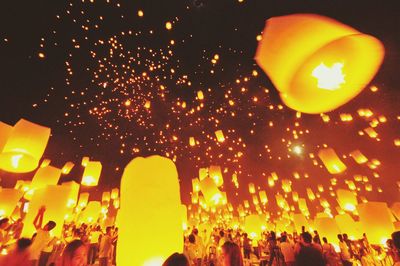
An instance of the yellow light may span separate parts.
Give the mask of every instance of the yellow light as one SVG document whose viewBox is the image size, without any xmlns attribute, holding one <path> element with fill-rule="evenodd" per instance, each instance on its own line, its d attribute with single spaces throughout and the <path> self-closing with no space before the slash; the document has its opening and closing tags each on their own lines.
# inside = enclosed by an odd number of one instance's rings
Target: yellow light
<svg viewBox="0 0 400 266">
<path fill-rule="evenodd" d="M 170 22 L 166 22 L 165 26 L 167 30 L 171 30 L 172 28 L 172 23 Z"/>
<path fill-rule="evenodd" d="M 142 10 L 138 10 L 138 15 L 139 17 L 143 17 L 144 16 L 144 12 Z"/>
<path fill-rule="evenodd" d="M 23 155 L 15 155 L 11 157 L 11 164 L 13 168 L 17 169 L 19 165 L 20 160 L 22 159 Z"/>
<path fill-rule="evenodd" d="M 300 146 L 296 146 L 293 148 L 293 152 L 298 155 L 302 154 L 302 150 L 303 151 L 301 147 Z"/>
<path fill-rule="evenodd" d="M 330 90 L 336 90 L 340 88 L 341 84 L 345 83 L 345 79 L 344 78 L 345 76 L 342 71 L 343 65 L 343 63 L 335 63 L 330 67 L 326 66 L 323 62 L 320 65 L 315 68 L 312 72 L 312 76 L 316 78 L 318 81 L 317 87 L 321 89 Z"/>
</svg>

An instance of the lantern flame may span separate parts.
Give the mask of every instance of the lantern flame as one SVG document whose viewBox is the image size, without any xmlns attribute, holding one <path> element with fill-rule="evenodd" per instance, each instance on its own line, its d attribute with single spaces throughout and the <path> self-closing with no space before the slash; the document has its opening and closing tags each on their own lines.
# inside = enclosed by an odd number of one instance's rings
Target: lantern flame
<svg viewBox="0 0 400 266">
<path fill-rule="evenodd" d="M 331 90 L 331 91 L 339 89 L 341 86 L 341 84 L 345 83 L 345 78 L 344 80 L 345 75 L 343 74 L 342 69 L 344 65 L 343 63 L 335 63 L 330 67 L 326 66 L 323 62 L 320 65 L 315 68 L 312 72 L 312 76 L 316 78 L 318 81 L 318 88 L 327 90 Z"/>
<path fill-rule="evenodd" d="M 19 164 L 20 161 L 23 156 L 24 155 L 14 155 L 16 156 L 12 156 L 11 159 L 11 163 L 13 168 L 18 168 Z"/>
</svg>

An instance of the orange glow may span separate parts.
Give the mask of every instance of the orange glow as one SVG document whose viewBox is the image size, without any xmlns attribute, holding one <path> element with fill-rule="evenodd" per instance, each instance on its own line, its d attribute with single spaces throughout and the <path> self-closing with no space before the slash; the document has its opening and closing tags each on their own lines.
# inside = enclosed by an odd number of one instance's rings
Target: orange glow
<svg viewBox="0 0 400 266">
<path fill-rule="evenodd" d="M 336 90 L 340 88 L 341 84 L 345 83 L 344 75 L 342 71 L 343 65 L 342 63 L 335 63 L 330 67 L 326 66 L 323 62 L 320 65 L 315 68 L 312 72 L 312 76 L 316 78 L 318 80 L 317 87 L 321 89 L 330 90 Z"/>
</svg>

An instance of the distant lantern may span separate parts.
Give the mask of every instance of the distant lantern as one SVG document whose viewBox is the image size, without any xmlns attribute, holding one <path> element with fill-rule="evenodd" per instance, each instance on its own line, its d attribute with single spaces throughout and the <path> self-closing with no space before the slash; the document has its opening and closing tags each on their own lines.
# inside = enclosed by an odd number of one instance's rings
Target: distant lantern
<svg viewBox="0 0 400 266">
<path fill-rule="evenodd" d="M 282 188 L 285 193 L 289 193 L 293 190 L 292 189 L 291 187 L 292 183 L 291 181 L 287 179 L 283 179 L 282 182 Z"/>
<path fill-rule="evenodd" d="M 341 173 L 347 169 L 346 165 L 343 163 L 332 148 L 324 148 L 326 149 L 321 149 L 318 153 L 318 155 L 321 160 L 330 174 L 337 174 Z"/>
<path fill-rule="evenodd" d="M 256 190 L 254 183 L 249 183 L 248 185 L 249 193 L 251 194 L 255 194 Z"/>
<path fill-rule="evenodd" d="M 61 169 L 51 166 L 45 166 L 47 167 L 42 167 L 37 170 L 32 180 L 31 185 L 31 189 L 36 189 L 44 187 L 47 185 L 57 185 L 58 182 L 61 176 Z"/>
<path fill-rule="evenodd" d="M 263 190 L 261 191 L 259 191 L 259 195 L 261 203 L 264 205 L 268 203 L 268 200 L 266 192 Z"/>
<path fill-rule="evenodd" d="M 216 134 L 217 141 L 221 143 L 225 141 L 225 138 L 222 130 L 218 130 L 216 131 L 215 132 L 215 136 Z"/>
<path fill-rule="evenodd" d="M 307 188 L 306 190 L 307 194 L 308 197 L 310 201 L 316 200 L 314 199 L 316 198 L 314 193 L 311 188 Z"/>
<path fill-rule="evenodd" d="M 0 154 L 2 150 L 8 139 L 11 134 L 12 129 L 13 127 L 7 124 L 0 121 Z"/>
<path fill-rule="evenodd" d="M 221 191 L 219 190 L 214 181 L 214 180 L 209 177 L 206 178 L 200 182 L 201 192 L 202 192 L 207 203 L 208 204 L 212 205 L 216 205 L 221 203 L 222 195 Z"/>
<path fill-rule="evenodd" d="M 251 239 L 255 240 L 259 240 L 261 239 L 262 225 L 263 225 L 262 220 L 261 220 L 259 215 L 252 214 L 254 215 L 249 215 L 245 217 L 245 221 L 244 228 L 245 232 L 248 234 Z"/>
<path fill-rule="evenodd" d="M 50 159 L 45 159 L 41 162 L 40 167 L 42 168 L 46 167 L 50 165 L 51 161 Z"/>
<path fill-rule="evenodd" d="M 199 180 L 201 181 L 205 179 L 208 175 L 208 168 L 199 168 Z"/>
<path fill-rule="evenodd" d="M 262 39 L 259 43 L 255 59 L 260 67 L 264 70 L 280 93 L 280 97 L 287 106 L 295 110 L 311 114 L 327 112 L 333 110 L 349 101 L 361 92 L 374 76 L 382 63 L 384 55 L 384 48 L 380 41 L 373 37 L 362 33 L 348 26 L 329 18 L 313 14 L 294 14 L 286 16 L 268 18 Z"/>
<path fill-rule="evenodd" d="M 113 188 L 111 191 L 111 199 L 114 200 L 119 198 L 119 189 L 117 188 Z"/>
<path fill-rule="evenodd" d="M 200 180 L 197 178 L 193 179 L 192 180 L 192 191 L 195 192 L 199 192 L 200 190 Z"/>
<path fill-rule="evenodd" d="M 91 161 L 89 162 L 88 162 L 86 167 L 85 168 L 82 179 L 81 184 L 87 186 L 97 186 L 100 176 L 102 168 L 102 166 L 101 162 L 95 161 Z"/>
<path fill-rule="evenodd" d="M 108 191 L 104 191 L 102 194 L 102 202 L 107 202 L 109 203 L 111 199 L 111 193 Z"/>
<path fill-rule="evenodd" d="M 209 176 L 209 177 L 213 179 L 215 183 L 218 187 L 222 186 L 224 182 L 222 174 L 221 167 L 219 166 L 211 165 L 208 170 Z"/>
<path fill-rule="evenodd" d="M 62 174 L 69 174 L 72 169 L 73 168 L 75 164 L 71 162 L 69 162 L 65 163 L 65 164 L 61 170 L 62 170 Z"/>
<path fill-rule="evenodd" d="M 354 150 L 354 151 L 350 153 L 350 156 L 357 162 L 355 163 L 362 164 L 363 164 L 367 162 L 368 160 L 368 158 L 358 150 Z"/>
<path fill-rule="evenodd" d="M 194 146 L 196 145 L 195 138 L 193 137 L 189 137 L 189 145 L 193 147 Z"/>
<path fill-rule="evenodd" d="M 15 124 L 3 149 L 0 155 L 0 169 L 10 172 L 19 173 L 31 172 L 37 167 L 47 145 L 51 132 L 50 128 L 44 127 L 26 120 L 22 119 Z"/>
<path fill-rule="evenodd" d="M 349 190 L 342 189 L 338 189 L 336 192 L 337 196 L 337 200 L 339 204 L 340 207 L 344 210 L 352 212 L 356 210 L 356 207 L 358 203 L 356 195 L 351 191 Z"/>
<path fill-rule="evenodd" d="M 146 266 L 155 265 L 161 265 L 165 259 L 175 252 L 181 253 L 183 249 L 182 224 L 182 211 L 180 195 L 180 189 L 177 170 L 174 164 L 170 159 L 159 156 L 152 156 L 147 158 L 139 157 L 132 160 L 125 168 L 121 181 L 120 209 L 118 215 L 119 236 L 117 244 L 117 265 L 121 266 L 140 265 Z M 150 235 L 157 235 L 158 241 L 154 242 Z M 132 256 L 132 250 L 135 250 L 135 256 Z"/>
<path fill-rule="evenodd" d="M 389 239 L 394 231 L 394 226 L 392 220 L 392 216 L 390 211 L 386 203 L 382 202 L 369 202 L 365 203 L 362 203 L 357 206 L 358 213 L 362 231 L 365 232 L 370 244 L 385 244 L 387 239 Z"/>
<path fill-rule="evenodd" d="M 187 209 L 186 205 L 182 204 L 181 205 L 181 209 L 182 217 L 181 215 L 182 221 L 182 230 L 185 231 L 186 231 L 188 226 L 186 225 L 188 225 L 187 214 Z"/>
<path fill-rule="evenodd" d="M 3 188 L 2 190 L 0 187 L 0 219 L 7 217 L 10 217 L 17 205 L 17 204 L 23 195 L 23 192 L 19 190 L 15 189 Z"/>
<path fill-rule="evenodd" d="M 87 206 L 89 198 L 89 194 L 88 192 L 84 192 L 79 195 L 78 206 L 80 208 L 85 208 Z"/>
<path fill-rule="evenodd" d="M 200 90 L 198 91 L 197 92 L 197 97 L 199 100 L 203 100 L 204 99 L 204 95 L 202 91 Z"/>
<path fill-rule="evenodd" d="M 81 165 L 84 167 L 86 167 L 88 163 L 90 160 L 90 158 L 86 156 L 82 158 Z"/>
</svg>

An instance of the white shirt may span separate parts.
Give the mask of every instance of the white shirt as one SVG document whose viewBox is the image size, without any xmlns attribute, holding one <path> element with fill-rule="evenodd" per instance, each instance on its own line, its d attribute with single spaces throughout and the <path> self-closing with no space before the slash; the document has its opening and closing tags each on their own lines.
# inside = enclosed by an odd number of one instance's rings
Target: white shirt
<svg viewBox="0 0 400 266">
<path fill-rule="evenodd" d="M 280 245 L 281 251 L 284 257 L 285 262 L 294 262 L 295 260 L 295 254 L 293 245 L 287 242 L 282 242 Z"/>
<path fill-rule="evenodd" d="M 44 250 L 51 240 L 51 237 L 49 231 L 46 231 L 42 229 L 38 229 L 36 236 L 34 239 L 34 240 L 29 248 L 30 254 L 30 260 L 38 260 L 40 256 L 40 253 Z"/>
</svg>

